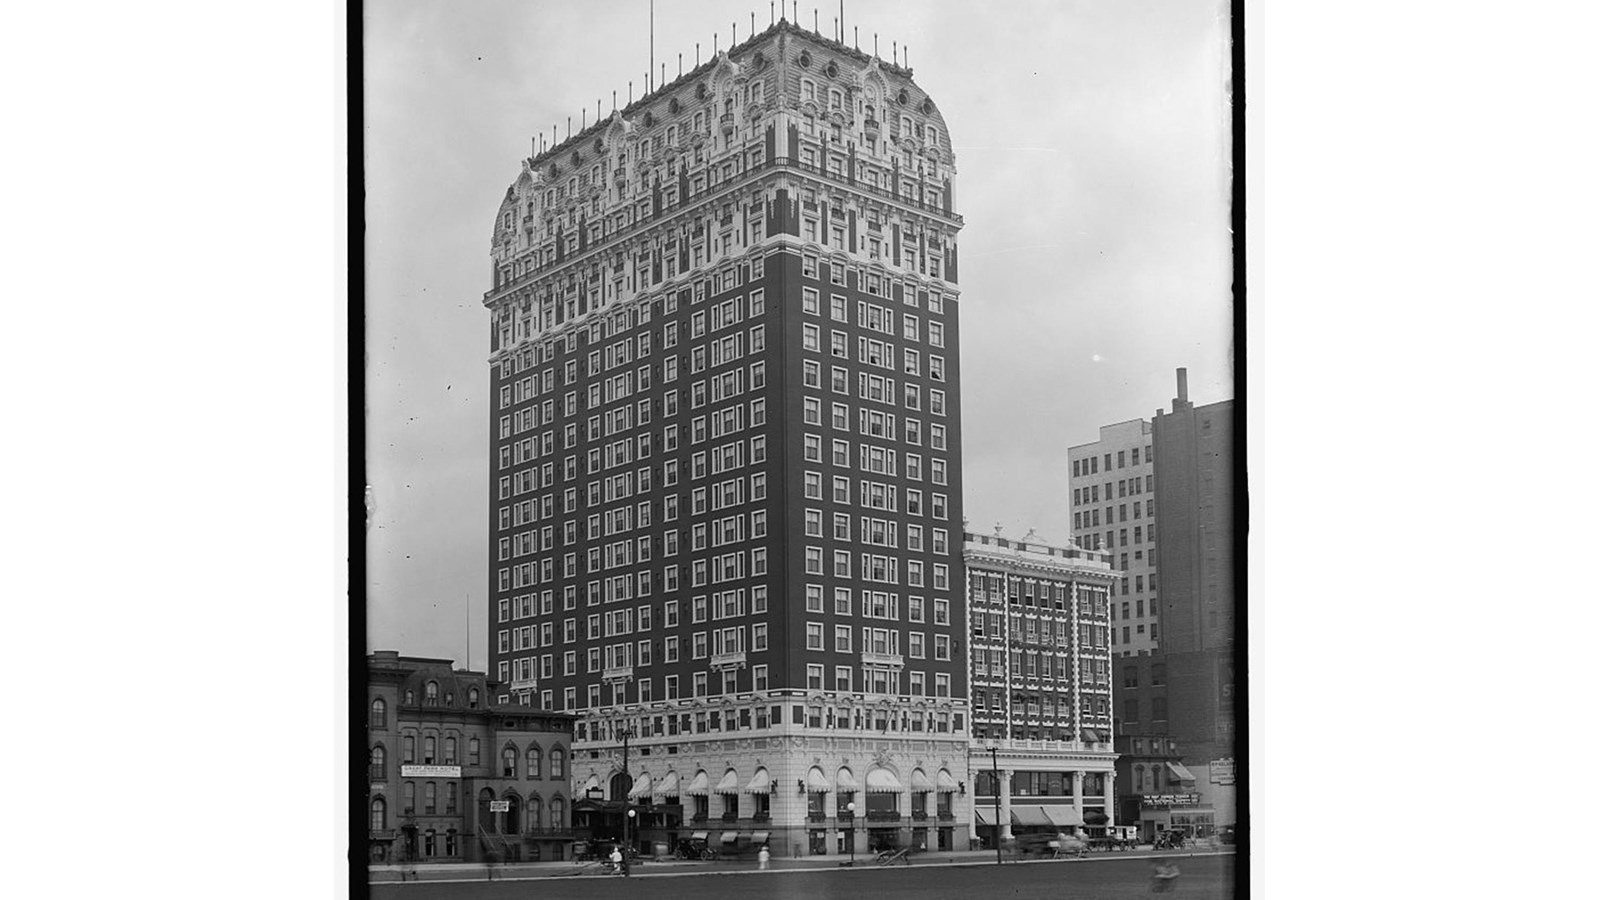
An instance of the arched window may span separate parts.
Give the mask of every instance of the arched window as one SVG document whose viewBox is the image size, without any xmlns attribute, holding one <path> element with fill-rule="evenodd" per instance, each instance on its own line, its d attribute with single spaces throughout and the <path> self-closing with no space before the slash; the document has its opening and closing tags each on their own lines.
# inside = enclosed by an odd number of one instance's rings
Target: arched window
<svg viewBox="0 0 1600 900">
<path fill-rule="evenodd" d="M 469 738 L 468 745 L 468 764 L 474 766 L 479 765 L 481 761 L 480 752 L 480 746 L 478 738 L 474 736 Z"/>
<path fill-rule="evenodd" d="M 371 803 L 371 818 L 370 827 L 372 831 L 379 832 L 387 830 L 387 819 L 386 802 L 383 797 L 379 796 L 373 799 Z"/>
<path fill-rule="evenodd" d="M 457 784 L 454 782 L 446 782 L 446 803 L 445 812 L 449 814 L 457 813 Z"/>
<path fill-rule="evenodd" d="M 429 735 L 424 738 L 423 755 L 423 760 L 424 764 L 434 764 L 436 761 L 436 737 Z"/>
<path fill-rule="evenodd" d="M 503 815 L 503 822 L 502 833 L 509 834 L 520 834 L 521 803 L 520 798 L 515 795 L 509 795 L 505 798 L 508 805 L 507 810 Z"/>
<path fill-rule="evenodd" d="M 429 781 L 424 784 L 424 812 L 428 814 L 437 814 L 437 786 L 435 782 Z"/>
<path fill-rule="evenodd" d="M 530 779 L 541 778 L 542 758 L 542 753 L 539 747 L 535 746 L 530 746 L 526 753 L 526 777 Z"/>
<path fill-rule="evenodd" d="M 437 681 L 430 681 L 425 684 L 425 705 L 437 705 L 439 696 L 439 687 Z"/>
<path fill-rule="evenodd" d="M 475 688 L 471 688 L 468 693 L 468 704 L 469 708 L 477 708 L 479 701 L 479 691 Z"/>
<path fill-rule="evenodd" d="M 369 724 L 372 728 L 386 728 L 386 702 L 381 698 L 377 698 L 372 701 Z"/>
<path fill-rule="evenodd" d="M 503 749 L 502 756 L 502 776 L 508 778 L 513 778 L 517 777 L 517 753 L 514 747 L 508 745 Z"/>
<path fill-rule="evenodd" d="M 542 799 L 535 793 L 529 797 L 527 803 L 527 828 L 529 832 L 536 832 L 542 826 Z"/>
<path fill-rule="evenodd" d="M 415 704 L 415 693 L 411 690 L 406 690 L 404 697 L 404 703 L 409 706 Z"/>
<path fill-rule="evenodd" d="M 415 736 L 407 735 L 403 737 L 402 747 L 403 751 L 402 756 L 402 764 L 410 764 L 415 762 Z"/>
<path fill-rule="evenodd" d="M 386 755 L 384 747 L 380 744 L 372 747 L 370 757 L 370 778 L 375 781 L 380 781 L 386 779 Z"/>
<path fill-rule="evenodd" d="M 567 826 L 566 815 L 566 803 L 564 799 L 558 796 L 551 799 L 550 804 L 550 828 L 564 832 Z"/>
<path fill-rule="evenodd" d="M 402 808 L 405 815 L 415 815 L 415 783 L 407 781 L 402 785 Z"/>
<path fill-rule="evenodd" d="M 496 818 L 490 812 L 490 805 L 494 799 L 493 791 L 485 787 L 478 795 L 477 821 L 487 831 L 492 832 L 496 831 Z"/>
<path fill-rule="evenodd" d="M 443 763 L 449 765 L 453 765 L 457 763 L 457 742 L 455 737 L 449 735 L 444 742 L 444 754 Z"/>
<path fill-rule="evenodd" d="M 562 748 L 558 747 L 552 750 L 550 756 L 550 778 L 561 778 L 565 777 L 565 764 L 566 756 L 565 752 Z"/>
<path fill-rule="evenodd" d="M 1145 769 L 1143 765 L 1135 765 L 1133 772 L 1134 790 L 1141 793 L 1145 791 Z"/>
</svg>

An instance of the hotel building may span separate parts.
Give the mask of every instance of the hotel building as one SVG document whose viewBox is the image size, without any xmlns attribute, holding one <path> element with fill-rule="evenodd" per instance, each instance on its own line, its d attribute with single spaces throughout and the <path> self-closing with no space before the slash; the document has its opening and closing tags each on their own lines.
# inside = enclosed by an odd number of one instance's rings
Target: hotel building
<svg viewBox="0 0 1600 900">
<path fill-rule="evenodd" d="M 643 814 L 630 840 L 645 850 L 696 836 L 734 849 L 768 843 L 776 855 L 836 853 L 888 846 L 966 847 L 969 725 L 962 522 L 958 264 L 951 141 L 938 107 L 906 69 L 782 21 L 526 160 L 501 201 L 492 235 L 491 341 L 490 660 L 504 700 L 575 715 L 573 774 L 588 834 L 618 832 L 627 809 Z"/>
</svg>

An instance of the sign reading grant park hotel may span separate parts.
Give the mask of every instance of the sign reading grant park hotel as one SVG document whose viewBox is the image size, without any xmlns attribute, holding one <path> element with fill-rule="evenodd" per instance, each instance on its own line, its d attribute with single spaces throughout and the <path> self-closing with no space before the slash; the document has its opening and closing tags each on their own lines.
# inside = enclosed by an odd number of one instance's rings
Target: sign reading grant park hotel
<svg viewBox="0 0 1600 900">
<path fill-rule="evenodd" d="M 461 767 L 457 765 L 401 765 L 401 777 L 428 777 L 457 778 L 461 777 Z"/>
</svg>

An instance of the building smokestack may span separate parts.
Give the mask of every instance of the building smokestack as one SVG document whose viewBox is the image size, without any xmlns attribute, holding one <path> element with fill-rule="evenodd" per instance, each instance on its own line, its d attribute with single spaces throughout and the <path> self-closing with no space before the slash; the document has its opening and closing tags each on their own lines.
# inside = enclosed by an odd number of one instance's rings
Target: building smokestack
<svg viewBox="0 0 1600 900">
<path fill-rule="evenodd" d="M 1177 374 L 1177 396 L 1175 405 L 1178 403 L 1184 403 L 1188 401 L 1187 390 L 1187 373 L 1186 368 L 1181 367 L 1176 370 Z"/>
</svg>

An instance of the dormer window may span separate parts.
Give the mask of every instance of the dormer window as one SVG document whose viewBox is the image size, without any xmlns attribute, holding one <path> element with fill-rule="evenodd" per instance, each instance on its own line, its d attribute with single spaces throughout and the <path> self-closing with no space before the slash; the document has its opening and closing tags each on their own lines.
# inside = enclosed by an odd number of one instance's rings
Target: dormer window
<svg viewBox="0 0 1600 900">
<path fill-rule="evenodd" d="M 425 684 L 425 705 L 433 706 L 438 704 L 439 694 L 439 684 L 434 681 L 430 681 Z"/>
</svg>

